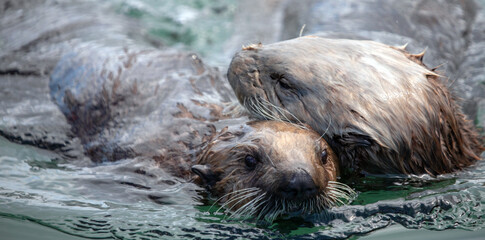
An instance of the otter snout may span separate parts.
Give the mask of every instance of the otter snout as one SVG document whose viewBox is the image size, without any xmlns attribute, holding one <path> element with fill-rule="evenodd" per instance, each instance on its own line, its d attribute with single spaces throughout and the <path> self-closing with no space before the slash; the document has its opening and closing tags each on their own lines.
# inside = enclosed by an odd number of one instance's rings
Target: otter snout
<svg viewBox="0 0 485 240">
<path fill-rule="evenodd" d="M 306 171 L 302 170 L 298 170 L 298 171 L 291 173 L 287 181 L 283 181 L 279 189 L 279 192 L 283 198 L 290 200 L 299 199 L 303 199 L 312 197 L 316 195 L 318 191 L 318 189 L 315 183 L 312 178 Z"/>
<path fill-rule="evenodd" d="M 241 103 L 244 103 L 244 98 L 248 96 L 252 96 L 257 93 L 261 94 L 264 92 L 261 90 L 262 86 L 257 65 L 257 60 L 246 51 L 243 51 L 236 54 L 233 58 L 229 67 L 227 74 L 228 80 L 236 95 Z"/>
</svg>

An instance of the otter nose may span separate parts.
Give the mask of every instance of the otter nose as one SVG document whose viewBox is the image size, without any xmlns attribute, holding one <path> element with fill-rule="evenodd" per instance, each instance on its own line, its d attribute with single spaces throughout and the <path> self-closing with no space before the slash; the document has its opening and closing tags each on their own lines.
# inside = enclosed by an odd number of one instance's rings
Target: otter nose
<svg viewBox="0 0 485 240">
<path fill-rule="evenodd" d="M 280 189 L 283 197 L 288 199 L 307 198 L 312 196 L 317 193 L 317 188 L 313 180 L 309 174 L 305 171 L 298 171 L 292 175 L 286 185 L 283 185 Z"/>
</svg>

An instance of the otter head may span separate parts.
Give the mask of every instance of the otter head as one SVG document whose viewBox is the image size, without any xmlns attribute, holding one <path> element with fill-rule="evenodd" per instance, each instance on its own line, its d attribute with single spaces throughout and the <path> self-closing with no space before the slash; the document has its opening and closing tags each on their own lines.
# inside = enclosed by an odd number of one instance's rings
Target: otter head
<svg viewBox="0 0 485 240">
<path fill-rule="evenodd" d="M 410 115 L 420 111 L 426 112 L 429 105 L 422 93 L 432 89 L 426 76 L 435 74 L 409 59 L 404 53 L 386 45 L 374 42 L 338 39 L 329 39 L 307 36 L 266 45 L 257 45 L 244 48 L 234 56 L 228 70 L 228 79 L 239 100 L 252 115 L 260 119 L 280 120 L 294 122 L 301 122 L 309 125 L 328 140 L 336 135 L 340 136 L 344 133 L 367 136 L 386 148 L 398 148 L 399 140 L 393 138 L 393 134 L 402 130 L 402 126 L 413 120 Z M 417 116 L 416 119 L 426 119 L 426 116 Z M 403 111 L 396 111 L 396 107 L 403 107 Z"/>
<path fill-rule="evenodd" d="M 328 100 L 327 88 L 322 83 L 320 77 L 329 74 L 321 72 L 328 68 L 322 64 L 317 64 L 315 59 L 324 55 L 325 50 L 315 46 L 314 39 L 309 37 L 305 37 L 267 45 L 256 45 L 244 48 L 233 57 L 227 73 L 228 79 L 241 104 L 255 117 L 259 119 L 280 120 L 294 122 L 302 121 L 319 131 L 321 126 L 325 131 L 325 123 L 312 121 L 316 118 L 311 114 L 324 107 Z"/>
<path fill-rule="evenodd" d="M 354 192 L 345 185 L 337 182 L 338 165 L 336 156 L 323 139 L 315 132 L 286 123 L 273 121 L 261 121 L 230 129 L 225 129 L 212 140 L 198 157 L 198 165 L 193 166 L 193 171 L 200 176 L 226 209 L 231 210 L 236 217 L 249 216 L 271 220 L 281 214 L 298 212 L 305 213 L 320 212 L 326 208 L 341 203 L 342 199 L 349 199 Z"/>
</svg>

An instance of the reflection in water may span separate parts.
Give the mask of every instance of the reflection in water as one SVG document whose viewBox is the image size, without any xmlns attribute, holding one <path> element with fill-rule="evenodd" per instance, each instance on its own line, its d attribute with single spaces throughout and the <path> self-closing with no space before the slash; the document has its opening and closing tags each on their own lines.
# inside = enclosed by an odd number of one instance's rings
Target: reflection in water
<svg viewBox="0 0 485 240">
<path fill-rule="evenodd" d="M 479 230 L 484 228 L 485 166 L 484 161 L 466 171 L 433 179 L 424 177 L 400 178 L 372 176 L 347 182 L 359 192 L 359 196 L 351 205 L 332 209 L 325 213 L 302 217 L 286 216 L 270 224 L 249 221 L 236 221 L 221 213 L 215 213 L 219 206 L 212 207 L 213 201 L 205 197 L 205 191 L 196 185 L 170 176 L 150 161 L 137 158 L 95 165 L 83 158 L 76 146 L 76 142 L 67 138 L 68 127 L 61 125 L 49 126 L 46 122 L 58 121 L 62 116 L 50 101 L 47 88 L 48 74 L 64 49 L 70 49 L 72 42 L 105 43 L 126 42 L 161 47 L 181 42 L 208 55 L 214 62 L 218 62 L 218 50 L 231 28 L 231 18 L 235 10 L 235 2 L 187 1 L 103 1 L 85 1 L 77 7 L 68 1 L 45 1 L 36 3 L 50 5 L 46 10 L 40 7 L 8 13 L 8 19 L 1 17 L 1 26 L 30 30 L 24 32 L 6 31 L 12 35 L 0 37 L 1 53 L 2 65 L 12 69 L 25 63 L 21 76 L 29 76 L 32 96 L 26 97 L 15 90 L 16 77 L 6 77 L 0 90 L 1 111 L 0 124 L 2 134 L 15 125 L 26 126 L 21 139 L 30 139 L 19 144 L 16 136 L 0 137 L 0 219 L 23 220 L 74 236 L 101 239 L 185 239 L 198 237 L 205 239 L 251 238 L 256 239 L 293 237 L 306 238 L 342 238 L 366 233 L 396 224 L 412 229 L 419 228 L 434 230 L 456 229 Z M 13 24 L 22 14 L 40 16 L 30 20 L 22 26 Z M 31 67 L 27 59 L 41 62 L 40 68 Z M 218 29 L 208 28 L 221 20 L 224 24 Z M 27 130 L 29 126 L 41 127 L 44 132 Z M 118 14 L 128 16 L 130 20 L 118 21 Z M 94 20 L 104 23 L 98 27 L 90 25 Z M 41 46 L 43 41 L 50 41 L 53 45 Z M 99 40 L 103 32 L 109 33 L 107 37 Z M 87 10 L 94 6 L 98 8 L 94 13 Z M 58 16 L 63 11 L 69 15 Z M 14 53 L 22 53 L 22 59 Z M 31 115 L 25 115 L 26 108 Z"/>
</svg>

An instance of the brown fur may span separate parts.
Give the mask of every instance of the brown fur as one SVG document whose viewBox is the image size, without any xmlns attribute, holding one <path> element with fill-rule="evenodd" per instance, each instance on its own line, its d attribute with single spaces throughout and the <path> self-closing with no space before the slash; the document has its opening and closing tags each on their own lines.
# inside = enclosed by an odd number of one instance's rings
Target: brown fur
<svg viewBox="0 0 485 240">
<path fill-rule="evenodd" d="M 479 154 L 484 150 L 473 127 L 466 118 L 438 74 L 426 68 L 422 63 L 423 53 L 413 55 L 405 52 L 404 48 L 396 48 L 370 41 L 315 38 L 302 37 L 296 39 L 258 47 L 257 49 L 243 50 L 235 55 L 228 71 L 228 78 L 240 101 L 256 117 L 264 119 L 279 119 L 308 124 L 326 139 L 339 156 L 341 166 L 356 168 L 372 173 L 430 174 L 434 175 L 452 172 L 470 165 L 479 160 Z"/>
<path fill-rule="evenodd" d="M 328 195 L 330 190 L 328 188 L 329 181 L 336 181 L 338 172 L 337 158 L 331 149 L 319 135 L 312 131 L 296 127 L 290 124 L 282 122 L 265 121 L 261 122 L 252 122 L 245 126 L 230 129 L 225 128 L 207 145 L 198 157 L 197 163 L 209 167 L 212 180 L 212 190 L 217 196 L 222 197 L 221 202 L 228 202 L 233 197 L 237 196 L 237 192 L 243 189 L 257 188 L 262 190 L 259 195 L 265 193 L 270 202 L 285 199 L 285 197 L 280 195 L 280 189 L 285 188 L 294 173 L 302 170 L 308 173 L 318 189 L 316 195 L 321 194 Z M 242 207 L 255 197 L 249 197 L 240 201 L 231 202 L 225 207 L 237 209 Z M 245 157 L 249 155 L 254 156 L 258 161 L 258 165 L 253 169 L 249 169 L 245 164 Z M 297 210 L 302 211 L 303 202 L 308 201 L 315 196 L 291 201 L 301 203 Z M 320 154 L 325 149 L 328 154 L 327 160 L 324 164 L 320 158 Z M 317 211 L 317 209 L 306 209 L 310 211 Z M 322 203 L 322 208 L 329 203 Z"/>
</svg>

